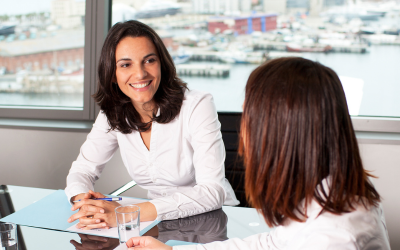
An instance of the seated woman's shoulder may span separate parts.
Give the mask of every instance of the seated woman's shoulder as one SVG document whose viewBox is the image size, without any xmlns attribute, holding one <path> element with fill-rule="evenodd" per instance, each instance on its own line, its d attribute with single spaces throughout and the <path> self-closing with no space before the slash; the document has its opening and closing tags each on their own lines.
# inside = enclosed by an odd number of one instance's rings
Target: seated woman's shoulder
<svg viewBox="0 0 400 250">
<path fill-rule="evenodd" d="M 186 90 L 182 106 L 183 109 L 189 109 L 191 110 L 196 107 L 200 102 L 204 105 L 211 106 L 209 105 L 214 106 L 214 100 L 212 95 L 208 92 L 190 89 L 191 90 Z"/>
<path fill-rule="evenodd" d="M 355 205 L 355 210 L 338 215 L 327 212 L 322 213 L 315 221 L 319 221 L 321 227 L 326 229 L 331 228 L 327 231 L 334 232 L 340 230 L 353 238 L 361 249 L 371 249 L 365 246 L 377 244 L 381 246 L 386 246 L 388 243 L 387 230 L 382 208 L 380 204 L 377 206 L 369 206 L 365 207 L 362 203 Z M 378 249 L 388 249 L 384 247 Z"/>
<path fill-rule="evenodd" d="M 205 97 L 211 97 L 212 99 L 212 95 L 208 92 L 192 89 L 185 91 L 185 99 L 201 99 Z"/>
</svg>

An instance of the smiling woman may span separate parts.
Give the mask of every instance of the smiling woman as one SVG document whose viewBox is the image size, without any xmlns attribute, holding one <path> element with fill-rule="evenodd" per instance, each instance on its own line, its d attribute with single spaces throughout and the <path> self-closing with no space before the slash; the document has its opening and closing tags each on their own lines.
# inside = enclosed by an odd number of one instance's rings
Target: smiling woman
<svg viewBox="0 0 400 250">
<path fill-rule="evenodd" d="M 114 208 L 120 205 L 116 202 L 101 201 L 89 199 L 105 197 L 101 194 L 94 192 L 94 183 L 99 177 L 105 165 L 119 147 L 123 161 L 131 177 L 139 185 L 148 190 L 148 197 L 151 201 L 138 204 L 141 208 L 141 221 L 168 220 L 185 217 L 217 209 L 224 205 L 237 205 L 238 203 L 232 188 L 224 175 L 225 150 L 220 129 L 220 125 L 212 96 L 206 93 L 188 89 L 183 81 L 178 78 L 172 59 L 160 38 L 151 28 L 137 21 L 130 21 L 114 25 L 109 32 L 103 46 L 98 69 L 98 92 L 93 96 L 102 109 L 86 141 L 83 145 L 77 160 L 73 163 L 67 179 L 66 193 L 70 201 L 81 200 L 73 205 L 72 210 L 80 210 L 67 220 L 71 222 L 79 219 L 78 227 L 86 229 L 116 227 Z"/>
</svg>

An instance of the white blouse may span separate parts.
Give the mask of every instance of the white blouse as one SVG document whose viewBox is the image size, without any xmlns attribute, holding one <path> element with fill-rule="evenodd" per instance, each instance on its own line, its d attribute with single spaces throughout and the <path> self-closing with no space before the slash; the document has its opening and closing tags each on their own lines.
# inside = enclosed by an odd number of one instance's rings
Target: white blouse
<svg viewBox="0 0 400 250">
<path fill-rule="evenodd" d="M 166 124 L 160 124 L 153 121 L 150 142 L 150 150 L 145 146 L 139 132 L 134 131 L 130 134 L 125 134 L 115 131 L 109 131 L 109 126 L 107 118 L 104 113 L 100 112 L 86 141 L 82 146 L 77 160 L 73 162 L 67 180 L 67 186 L 65 191 L 69 199 L 78 194 L 87 192 L 94 189 L 94 183 L 99 177 L 107 162 L 111 159 L 119 146 L 122 160 L 133 180 L 141 187 L 148 190 L 148 197 L 156 208 L 159 220 L 168 220 L 180 218 L 202 213 L 217 209 L 223 205 L 235 205 L 239 203 L 230 184 L 225 178 L 224 162 L 225 158 L 225 150 L 220 129 L 221 127 L 212 96 L 207 93 L 192 90 L 186 91 L 180 113 L 170 122 Z"/>
<path fill-rule="evenodd" d="M 172 250 L 225 250 L 223 249 L 236 250 L 248 249 L 255 250 L 356 250 L 390 250 L 389 240 L 382 206 L 365 208 L 362 204 L 358 204 L 355 211 L 338 215 L 327 212 L 323 212 L 320 216 L 319 214 L 322 208 L 314 199 L 307 208 L 307 213 L 308 219 L 304 222 L 299 222 L 292 220 L 287 220 L 285 224 L 277 227 L 272 232 L 257 234 L 244 239 L 234 238 L 228 240 L 199 245 L 175 246 Z"/>
</svg>

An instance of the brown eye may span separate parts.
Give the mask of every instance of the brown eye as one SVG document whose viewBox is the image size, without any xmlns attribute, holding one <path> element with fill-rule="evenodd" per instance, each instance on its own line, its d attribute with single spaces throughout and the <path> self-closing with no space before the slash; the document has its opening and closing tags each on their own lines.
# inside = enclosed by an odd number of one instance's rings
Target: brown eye
<svg viewBox="0 0 400 250">
<path fill-rule="evenodd" d="M 156 61 L 156 59 L 155 58 L 151 58 L 147 60 L 146 59 L 145 63 L 152 63 Z"/>
</svg>

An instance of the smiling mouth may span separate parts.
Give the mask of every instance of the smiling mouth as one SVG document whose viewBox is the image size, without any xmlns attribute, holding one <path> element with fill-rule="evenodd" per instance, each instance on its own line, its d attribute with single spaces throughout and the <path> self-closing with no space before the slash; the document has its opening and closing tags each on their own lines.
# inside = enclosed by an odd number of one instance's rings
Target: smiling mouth
<svg viewBox="0 0 400 250">
<path fill-rule="evenodd" d="M 138 84 L 129 84 L 130 86 L 136 89 L 138 89 L 146 87 L 153 81 L 151 80 L 149 81 L 144 83 Z"/>
</svg>

